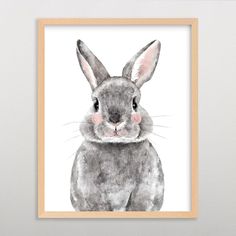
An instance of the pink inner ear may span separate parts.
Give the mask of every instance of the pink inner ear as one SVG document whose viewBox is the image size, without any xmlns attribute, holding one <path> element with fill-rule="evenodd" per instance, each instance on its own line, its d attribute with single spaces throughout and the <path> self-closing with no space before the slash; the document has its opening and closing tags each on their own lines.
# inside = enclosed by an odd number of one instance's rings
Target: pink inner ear
<svg viewBox="0 0 236 236">
<path fill-rule="evenodd" d="M 90 83 L 92 87 L 92 88 L 96 88 L 97 84 L 97 82 L 92 70 L 90 66 L 83 56 L 80 53 L 79 55 L 81 63 L 82 69 L 86 77 Z"/>
<path fill-rule="evenodd" d="M 134 82 L 135 81 L 138 86 L 142 85 L 145 81 L 149 80 L 151 75 L 153 72 L 155 68 L 157 57 L 158 59 L 159 45 L 158 47 L 159 43 L 160 42 L 156 41 L 148 48 L 142 53 L 136 61 L 133 67 L 131 78 Z"/>
<path fill-rule="evenodd" d="M 152 67 L 152 65 L 155 59 L 154 54 L 152 50 L 148 49 L 144 56 L 141 58 L 140 59 L 140 63 L 139 61 L 140 67 L 138 71 L 138 74 L 139 78 L 141 77 L 146 73 L 151 73 L 147 70 L 150 70 L 150 67 Z"/>
</svg>

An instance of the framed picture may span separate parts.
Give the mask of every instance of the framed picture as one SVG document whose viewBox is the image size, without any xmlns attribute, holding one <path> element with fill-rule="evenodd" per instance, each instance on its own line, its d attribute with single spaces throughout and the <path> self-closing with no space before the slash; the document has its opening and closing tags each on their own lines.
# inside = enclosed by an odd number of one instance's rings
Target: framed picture
<svg viewBox="0 0 236 236">
<path fill-rule="evenodd" d="M 43 218 L 193 218 L 197 216 L 197 158 L 198 154 L 197 137 L 197 56 L 198 52 L 197 19 L 41 19 L 38 23 L 38 217 Z"/>
</svg>

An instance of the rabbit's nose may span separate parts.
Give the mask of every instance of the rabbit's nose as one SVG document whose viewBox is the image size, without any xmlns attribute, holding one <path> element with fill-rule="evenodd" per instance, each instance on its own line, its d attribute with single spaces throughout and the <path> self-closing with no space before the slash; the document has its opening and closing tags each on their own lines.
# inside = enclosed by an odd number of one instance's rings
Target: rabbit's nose
<svg viewBox="0 0 236 236">
<path fill-rule="evenodd" d="M 115 113 L 110 114 L 109 119 L 109 121 L 115 124 L 119 122 L 120 121 L 120 117 L 121 117 L 119 113 L 115 112 Z"/>
</svg>

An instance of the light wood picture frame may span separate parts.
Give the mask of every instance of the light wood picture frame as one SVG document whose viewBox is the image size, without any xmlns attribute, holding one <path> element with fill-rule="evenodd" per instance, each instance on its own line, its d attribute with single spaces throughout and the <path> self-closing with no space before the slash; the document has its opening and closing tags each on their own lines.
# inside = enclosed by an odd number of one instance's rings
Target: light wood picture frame
<svg viewBox="0 0 236 236">
<path fill-rule="evenodd" d="M 128 19 L 104 19 L 100 18 L 96 19 L 88 19 L 83 18 L 79 19 L 42 19 L 38 20 L 38 217 L 41 218 L 197 218 L 198 200 L 198 20 L 194 18 L 183 19 L 177 18 L 172 18 Z M 45 108 L 48 97 L 45 97 L 45 89 L 50 88 L 46 86 L 45 73 L 46 69 L 45 58 L 47 47 L 45 43 L 46 37 L 46 27 L 82 27 L 84 28 L 92 26 L 113 27 L 119 26 L 120 27 L 140 27 L 151 27 L 189 27 L 189 41 L 190 47 L 188 52 L 190 56 L 189 69 L 190 73 L 189 80 L 189 125 L 190 123 L 189 132 L 189 154 L 189 169 L 190 173 L 189 180 L 189 186 L 190 205 L 189 210 L 185 211 L 167 210 L 169 211 L 81 211 L 47 210 L 45 207 L 45 190 L 46 186 L 45 169 Z"/>
</svg>

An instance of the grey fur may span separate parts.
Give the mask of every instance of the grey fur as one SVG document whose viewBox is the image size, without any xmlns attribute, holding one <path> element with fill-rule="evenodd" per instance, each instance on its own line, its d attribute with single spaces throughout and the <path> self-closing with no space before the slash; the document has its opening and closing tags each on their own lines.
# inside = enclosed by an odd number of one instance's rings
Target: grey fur
<svg viewBox="0 0 236 236">
<path fill-rule="evenodd" d="M 87 62 L 93 70 L 94 76 L 96 77 L 98 85 L 104 80 L 110 77 L 110 76 L 106 69 L 100 61 L 92 52 L 84 43 L 83 41 L 79 40 L 77 42 L 77 54 L 79 61 L 80 65 L 81 65 L 81 61 L 79 55 L 81 55 Z M 82 65 L 81 67 L 84 73 L 84 71 Z M 94 89 L 93 86 L 92 89 Z"/>
<path fill-rule="evenodd" d="M 98 72 L 98 63 L 90 63 L 98 60 L 91 52 L 83 42 L 79 41 L 80 50 L 76 53 L 83 53 L 83 56 L 91 67 L 91 69 L 99 80 L 97 87 L 91 86 L 93 88 L 92 99 L 99 101 L 99 110 L 97 111 L 92 106 L 80 126 L 80 130 L 85 139 L 78 151 L 73 165 L 71 179 L 71 201 L 73 206 L 76 211 L 147 211 L 160 210 L 163 202 L 164 192 L 164 175 L 162 169 L 161 162 L 152 144 L 148 141 L 147 136 L 152 130 L 152 121 L 146 110 L 139 105 L 135 111 L 132 106 L 134 97 L 137 104 L 139 104 L 141 94 L 137 85 L 128 78 L 128 71 L 132 70 L 133 59 L 128 63 L 123 71 L 127 72 L 126 76 L 107 77 L 108 74 L 104 73 L 105 67 L 102 66 L 102 73 Z M 108 131 L 117 132 L 118 128 L 112 128 L 118 121 L 123 125 L 120 129 L 124 134 L 108 137 L 107 136 Z M 95 124 L 90 118 L 96 113 L 101 114 L 102 120 L 99 124 Z M 140 123 L 133 122 L 131 118 L 131 114 L 140 114 L 142 118 Z M 143 53 L 153 42 L 145 47 L 142 51 Z M 153 68 L 152 75 L 156 65 L 156 61 Z M 139 58 L 136 54 L 135 59 Z M 91 78 L 87 78 L 89 82 Z"/>
</svg>

